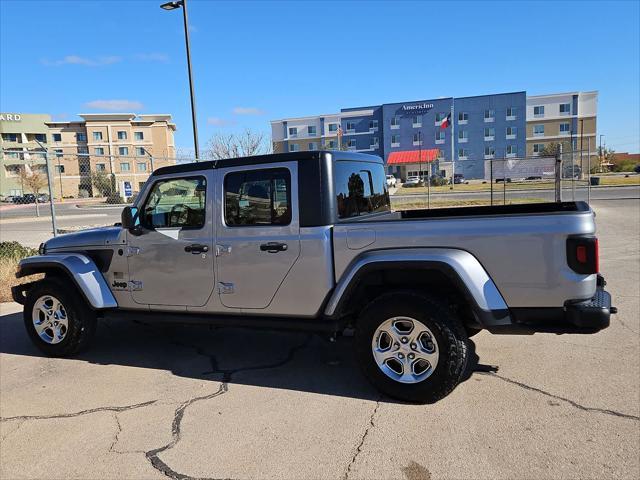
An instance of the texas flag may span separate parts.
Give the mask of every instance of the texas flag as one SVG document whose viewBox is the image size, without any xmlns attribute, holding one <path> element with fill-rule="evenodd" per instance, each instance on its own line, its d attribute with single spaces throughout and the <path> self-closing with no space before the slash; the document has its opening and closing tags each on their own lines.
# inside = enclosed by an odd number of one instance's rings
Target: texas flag
<svg viewBox="0 0 640 480">
<path fill-rule="evenodd" d="M 442 120 L 441 125 L 441 129 L 445 129 L 449 127 L 451 124 L 451 115 L 450 113 Z"/>
</svg>

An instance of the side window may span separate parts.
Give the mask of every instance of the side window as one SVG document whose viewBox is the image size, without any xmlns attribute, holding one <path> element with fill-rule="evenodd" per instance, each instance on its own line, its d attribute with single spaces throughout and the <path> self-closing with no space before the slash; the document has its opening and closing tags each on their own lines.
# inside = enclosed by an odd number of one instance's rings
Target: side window
<svg viewBox="0 0 640 480">
<path fill-rule="evenodd" d="M 179 227 L 184 228 L 201 228 L 205 225 L 206 185 L 206 179 L 202 177 L 192 177 L 188 178 L 177 178 L 159 181 L 154 184 L 142 210 L 142 224 L 149 228 Z"/>
<path fill-rule="evenodd" d="M 364 162 L 344 161 L 336 161 L 335 166 L 335 187 L 337 198 L 338 215 L 340 219 L 348 218 L 373 213 L 390 211 L 390 201 L 387 188 L 385 171 L 382 164 Z"/>
<path fill-rule="evenodd" d="M 291 221 L 291 179 L 289 170 L 283 168 L 249 171 L 240 171 L 227 174 L 224 181 L 224 219 L 227 226 L 289 225 Z"/>
</svg>

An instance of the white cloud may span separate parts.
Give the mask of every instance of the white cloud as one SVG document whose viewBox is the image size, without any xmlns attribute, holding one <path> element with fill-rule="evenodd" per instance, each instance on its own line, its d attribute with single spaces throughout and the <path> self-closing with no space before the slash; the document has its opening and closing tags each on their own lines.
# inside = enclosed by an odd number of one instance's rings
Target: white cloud
<svg viewBox="0 0 640 480">
<path fill-rule="evenodd" d="M 116 63 L 121 62 L 122 58 L 118 56 L 103 56 L 94 58 L 90 58 L 73 55 L 67 55 L 61 59 L 53 60 L 43 59 L 42 63 L 47 66 L 77 65 L 80 65 L 90 67 L 95 67 L 109 65 Z"/>
<path fill-rule="evenodd" d="M 146 62 L 153 62 L 168 63 L 169 59 L 168 55 L 161 53 L 155 52 L 150 53 L 140 53 L 135 55 L 134 58 L 139 61 Z"/>
<path fill-rule="evenodd" d="M 220 118 L 218 117 L 210 117 L 206 120 L 208 124 L 220 127 L 224 127 L 234 125 L 236 122 L 232 120 Z"/>
<path fill-rule="evenodd" d="M 83 105 L 87 108 L 99 110 L 114 111 L 126 112 L 138 110 L 142 110 L 144 107 L 142 103 L 138 101 L 133 101 L 121 99 L 114 99 L 112 100 L 96 100 L 88 102 Z"/>
<path fill-rule="evenodd" d="M 253 107 L 236 107 L 231 111 L 236 115 L 262 115 L 265 113 L 263 110 Z"/>
</svg>

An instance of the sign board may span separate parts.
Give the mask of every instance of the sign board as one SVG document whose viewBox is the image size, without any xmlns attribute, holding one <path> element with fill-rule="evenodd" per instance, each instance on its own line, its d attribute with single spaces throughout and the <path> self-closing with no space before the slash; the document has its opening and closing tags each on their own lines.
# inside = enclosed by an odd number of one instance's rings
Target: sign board
<svg viewBox="0 0 640 480">
<path fill-rule="evenodd" d="M 0 113 L 0 121 L 10 121 L 19 122 L 23 119 L 22 118 L 20 114 L 5 113 Z"/>
<path fill-rule="evenodd" d="M 130 181 L 121 181 L 121 186 L 120 190 L 123 197 L 124 197 L 125 201 L 128 201 L 133 195 L 133 191 L 132 186 Z"/>
</svg>

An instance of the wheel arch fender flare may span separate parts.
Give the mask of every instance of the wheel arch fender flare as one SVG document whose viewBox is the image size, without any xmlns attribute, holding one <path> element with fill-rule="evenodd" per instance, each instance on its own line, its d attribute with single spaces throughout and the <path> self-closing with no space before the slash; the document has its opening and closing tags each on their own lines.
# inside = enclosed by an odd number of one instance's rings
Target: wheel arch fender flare
<svg viewBox="0 0 640 480">
<path fill-rule="evenodd" d="M 61 272 L 73 282 L 90 306 L 94 309 L 116 308 L 118 305 L 104 277 L 92 259 L 85 255 L 77 253 L 59 253 L 34 256 L 25 258 L 19 262 L 16 277 L 21 278 L 40 273 Z"/>
<path fill-rule="evenodd" d="M 507 324 L 511 323 L 506 302 L 493 281 L 478 259 L 465 250 L 446 248 L 419 248 L 415 249 L 393 249 L 368 251 L 355 258 L 344 271 L 325 306 L 324 314 L 328 317 L 338 316 L 349 300 L 350 294 L 356 289 L 361 278 L 372 271 L 393 268 L 406 268 L 430 270 L 437 270 L 445 274 L 464 292 L 480 322 L 483 326 Z"/>
</svg>

